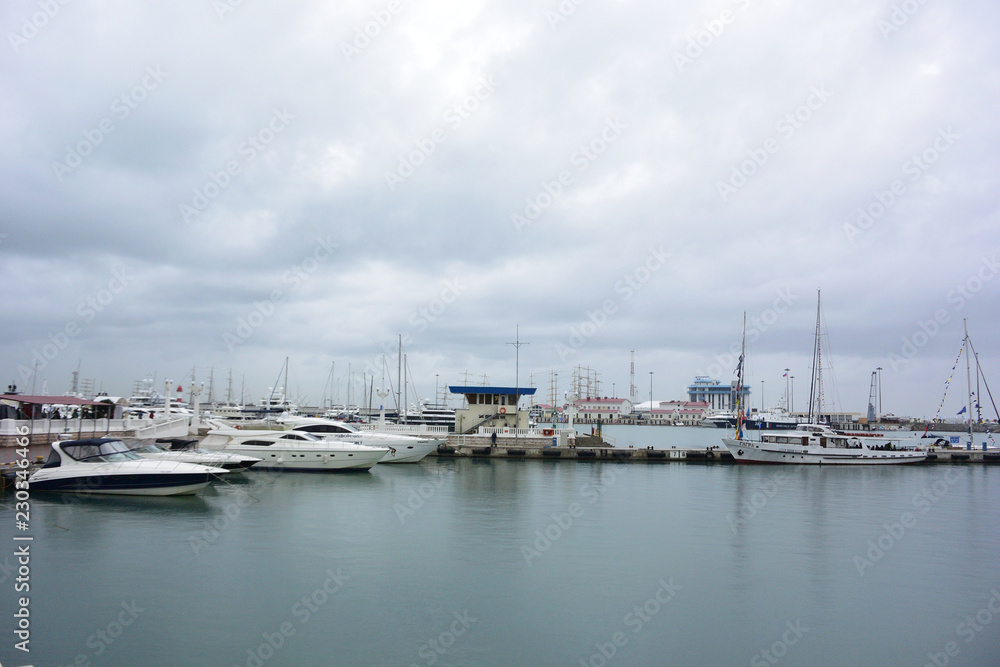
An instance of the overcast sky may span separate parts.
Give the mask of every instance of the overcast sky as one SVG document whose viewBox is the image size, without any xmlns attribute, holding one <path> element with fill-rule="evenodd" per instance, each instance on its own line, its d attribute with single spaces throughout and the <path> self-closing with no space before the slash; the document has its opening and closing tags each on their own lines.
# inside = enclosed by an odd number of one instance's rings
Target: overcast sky
<svg viewBox="0 0 1000 667">
<path fill-rule="evenodd" d="M 791 3 L 774 0 L 418 2 L 121 2 L 4 2 L 0 108 L 0 267 L 3 283 L 0 371 L 3 382 L 58 394 L 68 391 L 73 369 L 110 394 L 130 394 L 133 382 L 151 373 L 186 384 L 214 373 L 216 399 L 223 395 L 229 374 L 255 399 L 274 384 L 286 356 L 290 358 L 289 393 L 316 406 L 333 391 L 346 400 L 346 373 L 380 368 L 383 351 L 394 375 L 397 336 L 401 334 L 416 390 L 431 399 L 436 384 L 535 384 L 546 403 L 553 371 L 562 395 L 577 364 L 598 371 L 604 395 L 628 396 L 630 351 L 634 351 L 638 400 L 662 400 L 682 398 L 697 373 L 730 382 L 746 311 L 752 404 L 778 404 L 791 368 L 797 409 L 808 395 L 817 290 L 822 290 L 824 391 L 829 408 L 865 412 L 872 370 L 882 366 L 882 410 L 899 414 L 934 416 L 960 347 L 965 317 L 988 381 L 1000 377 L 1000 236 L 997 108 L 1000 101 L 1000 5 L 992 1 Z M 941 415 L 954 416 L 966 394 L 963 359 Z"/>
</svg>

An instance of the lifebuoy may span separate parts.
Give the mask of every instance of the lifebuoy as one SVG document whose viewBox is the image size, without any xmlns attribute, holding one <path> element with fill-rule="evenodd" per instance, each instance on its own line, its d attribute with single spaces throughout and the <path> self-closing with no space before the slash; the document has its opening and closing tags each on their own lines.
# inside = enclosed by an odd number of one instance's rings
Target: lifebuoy
<svg viewBox="0 0 1000 667">
<path fill-rule="evenodd" d="M 239 425 L 235 425 L 234 429 L 241 430 L 242 428 L 243 427 Z"/>
<path fill-rule="evenodd" d="M 554 430 L 552 429 L 543 429 L 542 432 L 544 436 L 549 436 L 554 435 Z"/>
<path fill-rule="evenodd" d="M 707 450 L 706 453 L 706 459 L 714 459 L 715 453 L 711 450 Z"/>
<path fill-rule="evenodd" d="M 500 407 L 499 409 L 499 413 L 502 414 L 506 414 L 506 408 L 504 407 Z"/>
</svg>

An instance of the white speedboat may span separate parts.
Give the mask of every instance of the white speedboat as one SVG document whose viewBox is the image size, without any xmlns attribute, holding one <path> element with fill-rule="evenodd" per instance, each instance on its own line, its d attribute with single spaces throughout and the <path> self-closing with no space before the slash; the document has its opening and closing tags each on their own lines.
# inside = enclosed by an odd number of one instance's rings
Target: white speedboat
<svg viewBox="0 0 1000 667">
<path fill-rule="evenodd" d="M 347 423 L 323 418 L 283 417 L 278 419 L 278 423 L 288 426 L 292 432 L 305 432 L 327 441 L 347 442 L 376 447 L 387 447 L 388 451 L 379 463 L 413 463 L 419 461 L 435 450 L 441 444 L 445 442 L 445 438 L 424 437 L 376 431 L 360 431 Z"/>
<path fill-rule="evenodd" d="M 211 430 L 201 443 L 207 449 L 256 457 L 263 460 L 254 467 L 293 470 L 335 471 L 361 471 L 368 470 L 382 459 L 389 450 L 385 447 L 373 447 L 355 443 L 320 439 L 309 433 L 284 430 L 244 430 L 227 428 Z"/>
<path fill-rule="evenodd" d="M 175 495 L 192 494 L 208 485 L 214 475 L 226 474 L 227 469 L 174 461 L 157 461 L 144 459 L 129 449 L 121 440 L 110 438 L 84 440 L 52 442 L 50 454 L 45 464 L 29 476 L 28 483 L 30 491 L 56 491 L 97 494 L 134 495 Z"/>
<path fill-rule="evenodd" d="M 918 463 L 926 460 L 926 452 L 913 448 L 904 448 L 900 442 L 834 430 L 828 426 L 815 424 L 799 424 L 794 431 L 761 434 L 760 440 L 752 440 L 745 438 L 723 438 L 723 442 L 738 462 L 801 464 L 885 464 Z"/>
<path fill-rule="evenodd" d="M 211 451 L 183 446 L 184 443 L 193 443 L 197 441 L 182 441 L 180 448 L 165 448 L 160 443 L 140 442 L 129 449 L 145 459 L 167 461 L 178 461 L 222 468 L 229 471 L 237 471 L 246 470 L 263 459 L 259 458 L 221 451 Z"/>
</svg>

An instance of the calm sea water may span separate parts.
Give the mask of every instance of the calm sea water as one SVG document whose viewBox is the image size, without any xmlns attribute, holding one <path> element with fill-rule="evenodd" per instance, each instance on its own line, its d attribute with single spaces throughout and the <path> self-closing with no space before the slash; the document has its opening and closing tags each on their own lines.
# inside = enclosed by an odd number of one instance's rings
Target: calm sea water
<svg viewBox="0 0 1000 667">
<path fill-rule="evenodd" d="M 1000 469 L 981 466 L 830 468 L 737 466 L 724 464 L 636 464 L 428 459 L 418 465 L 379 466 L 369 474 L 250 473 L 189 498 L 32 498 L 31 654 L 15 652 L 9 627 L 14 607 L 13 512 L 4 512 L 0 610 L 5 620 L 0 663 L 7 665 L 735 665 L 1000 665 Z M 609 431 L 619 446 L 700 446 L 717 443 L 721 430 L 622 427 Z"/>
</svg>

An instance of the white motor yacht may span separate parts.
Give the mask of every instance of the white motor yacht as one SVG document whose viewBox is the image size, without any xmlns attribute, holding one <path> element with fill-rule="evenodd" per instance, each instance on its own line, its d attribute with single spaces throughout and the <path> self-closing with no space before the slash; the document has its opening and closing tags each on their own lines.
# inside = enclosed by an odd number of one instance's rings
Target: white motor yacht
<svg viewBox="0 0 1000 667">
<path fill-rule="evenodd" d="M 387 447 L 372 447 L 355 443 L 321 439 L 309 433 L 284 430 L 246 430 L 226 428 L 211 430 L 201 443 L 207 449 L 256 457 L 263 460 L 254 467 L 293 470 L 335 471 L 361 471 L 368 470 L 382 459 L 389 451 Z"/>
<path fill-rule="evenodd" d="M 143 459 L 131 450 L 120 440 L 109 437 L 83 440 L 52 442 L 50 454 L 45 464 L 28 477 L 30 491 L 56 491 L 97 494 L 134 495 L 174 495 L 193 494 L 208 485 L 214 475 L 224 474 L 229 471 L 222 468 L 176 461 L 159 461 Z"/>
<path fill-rule="evenodd" d="M 246 470 L 263 459 L 227 452 L 215 451 L 187 447 L 171 448 L 164 447 L 161 443 L 145 442 L 140 442 L 129 449 L 145 459 L 168 461 L 179 461 L 221 468 L 231 471 L 237 471 Z M 195 443 L 192 439 L 186 442 Z"/>
<path fill-rule="evenodd" d="M 887 439 L 836 431 L 826 425 L 810 424 L 799 424 L 794 431 L 787 431 L 780 433 L 762 433 L 759 441 L 745 438 L 724 438 L 723 441 L 738 463 L 831 464 L 885 464 L 918 463 L 926 460 L 926 452 L 912 448 L 904 448 L 901 443 Z"/>
<path fill-rule="evenodd" d="M 305 432 L 327 441 L 347 442 L 376 447 L 387 447 L 388 451 L 379 463 L 416 463 L 435 450 L 441 444 L 445 442 L 445 438 L 426 437 L 374 431 L 361 431 L 346 423 L 330 419 L 284 416 L 278 419 L 278 423 L 284 425 L 294 432 Z"/>
</svg>

